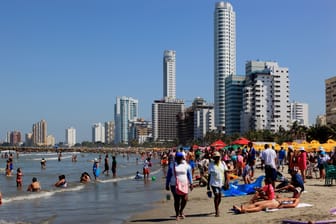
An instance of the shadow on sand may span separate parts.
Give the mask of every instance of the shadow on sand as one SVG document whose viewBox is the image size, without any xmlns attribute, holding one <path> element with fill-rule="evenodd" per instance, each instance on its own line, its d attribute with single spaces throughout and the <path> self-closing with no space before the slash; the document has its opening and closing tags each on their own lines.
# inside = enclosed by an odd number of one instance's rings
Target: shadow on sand
<svg viewBox="0 0 336 224">
<path fill-rule="evenodd" d="M 162 218 L 146 219 L 140 219 L 129 221 L 132 223 L 133 223 L 140 222 L 138 223 L 145 222 L 154 222 L 152 223 L 159 222 L 163 222 L 175 220 L 175 216 L 171 216 L 171 218 Z M 213 213 L 201 213 L 197 214 L 190 214 L 186 215 L 186 218 L 191 217 L 205 217 L 215 214 Z"/>
</svg>

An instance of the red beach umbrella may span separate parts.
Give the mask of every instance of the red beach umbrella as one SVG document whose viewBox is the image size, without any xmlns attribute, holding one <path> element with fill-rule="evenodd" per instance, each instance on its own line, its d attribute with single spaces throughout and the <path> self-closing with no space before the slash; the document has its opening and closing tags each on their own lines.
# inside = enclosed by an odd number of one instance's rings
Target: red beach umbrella
<svg viewBox="0 0 336 224">
<path fill-rule="evenodd" d="M 243 145 L 247 145 L 250 141 L 247 139 L 243 137 L 242 137 L 240 138 L 239 138 L 232 142 L 231 144 Z"/>
<path fill-rule="evenodd" d="M 211 144 L 212 147 L 215 147 L 216 150 L 218 150 L 225 147 L 226 145 L 226 143 L 225 143 L 221 140 L 220 139 L 216 141 Z"/>
</svg>

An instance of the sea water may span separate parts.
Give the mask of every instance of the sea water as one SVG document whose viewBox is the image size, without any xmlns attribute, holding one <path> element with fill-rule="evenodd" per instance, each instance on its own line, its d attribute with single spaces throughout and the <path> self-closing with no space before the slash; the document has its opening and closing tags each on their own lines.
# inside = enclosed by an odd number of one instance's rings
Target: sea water
<svg viewBox="0 0 336 224">
<path fill-rule="evenodd" d="M 77 162 L 72 162 L 72 157 L 73 153 L 63 153 L 60 162 L 56 153 L 32 153 L 26 154 L 20 153 L 18 159 L 14 153 L 14 167 L 12 176 L 8 178 L 5 174 L 6 159 L 0 159 L 2 166 L 0 169 L 0 190 L 2 193 L 2 204 L 0 207 L 0 223 L 53 223 L 57 224 L 72 223 L 122 223 L 136 213 L 149 209 L 153 206 L 153 202 L 165 199 L 163 172 L 160 167 L 158 160 L 153 160 L 150 177 L 155 176 L 155 178 L 149 178 L 149 180 L 133 180 L 137 171 L 142 172 L 142 167 L 143 159 L 140 155 L 132 154 L 128 156 L 118 154 L 116 157 L 117 163 L 117 177 L 113 179 L 111 169 L 108 176 L 100 174 L 98 181 L 93 181 L 87 184 L 80 183 L 80 177 L 82 172 L 88 172 L 93 180 L 92 168 L 93 160 L 101 156 L 102 160 L 100 164 L 101 171 L 104 171 L 104 162 L 105 154 L 89 153 L 77 153 Z M 41 185 L 42 190 L 39 192 L 27 192 L 27 188 L 33 177 L 37 178 Z M 16 169 L 20 167 L 23 173 L 23 186 L 20 190 L 16 186 Z M 53 186 L 58 181 L 58 176 L 64 174 L 66 177 L 68 188 L 58 188 Z M 43 157 L 47 160 L 46 168 L 42 170 L 40 162 Z M 112 159 L 110 152 L 109 156 L 110 168 Z"/>
</svg>

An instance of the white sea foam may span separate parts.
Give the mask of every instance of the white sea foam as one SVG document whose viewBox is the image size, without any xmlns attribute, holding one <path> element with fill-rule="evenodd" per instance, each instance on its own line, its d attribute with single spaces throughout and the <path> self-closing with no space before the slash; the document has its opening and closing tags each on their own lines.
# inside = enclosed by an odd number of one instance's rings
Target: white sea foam
<svg viewBox="0 0 336 224">
<path fill-rule="evenodd" d="M 61 188 L 50 191 L 43 191 L 43 190 L 39 192 L 27 192 L 26 194 L 18 196 L 16 196 L 8 198 L 4 198 L 2 199 L 2 203 L 8 203 L 16 201 L 28 200 L 32 200 L 42 198 L 48 198 L 56 194 L 56 193 L 65 192 L 79 191 L 83 189 L 86 186 L 82 185 L 76 185 L 78 186 L 63 188 Z"/>
<path fill-rule="evenodd" d="M 47 161 L 50 160 L 58 160 L 58 157 L 44 157 Z M 62 155 L 61 160 L 65 159 L 72 158 L 72 156 L 63 156 Z M 32 160 L 40 161 L 42 159 L 40 158 L 35 158 L 33 159 Z"/>
</svg>

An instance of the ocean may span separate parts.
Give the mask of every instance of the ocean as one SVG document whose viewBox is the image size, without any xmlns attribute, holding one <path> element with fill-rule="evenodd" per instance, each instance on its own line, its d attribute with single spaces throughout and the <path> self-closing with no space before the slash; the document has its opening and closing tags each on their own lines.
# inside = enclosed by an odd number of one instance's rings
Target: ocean
<svg viewBox="0 0 336 224">
<path fill-rule="evenodd" d="M 130 218 L 133 214 L 141 212 L 152 208 L 154 202 L 165 200 L 164 183 L 164 172 L 160 166 L 159 161 L 154 159 L 149 180 L 134 180 L 136 171 L 142 172 L 142 165 L 143 161 L 140 155 L 134 154 L 129 154 L 129 157 L 119 154 L 116 155 L 117 165 L 117 177 L 113 179 L 111 169 L 108 176 L 100 174 L 98 181 L 91 181 L 91 183 L 85 184 L 80 183 L 80 177 L 82 172 L 88 172 L 93 180 L 92 168 L 93 160 L 101 155 L 102 161 L 99 166 L 102 172 L 104 169 L 104 162 L 105 154 L 91 153 L 77 153 L 77 162 L 72 162 L 72 152 L 64 152 L 60 161 L 58 161 L 57 153 L 20 153 L 18 159 L 14 153 L 13 174 L 10 178 L 5 175 L 6 159 L 2 157 L 0 160 L 2 165 L 0 169 L 0 190 L 2 193 L 2 204 L 0 207 L 0 224 L 5 223 L 51 223 L 55 224 L 76 223 L 108 223 L 119 224 Z M 41 185 L 42 190 L 39 192 L 27 192 L 27 188 L 33 177 L 37 178 Z M 23 186 L 21 190 L 16 187 L 16 171 L 20 167 L 23 173 Z M 64 174 L 66 177 L 68 188 L 58 188 L 53 186 L 58 181 L 58 176 Z M 46 169 L 41 169 L 40 161 L 43 157 L 47 160 Z M 110 169 L 112 158 L 109 152 Z"/>
</svg>

